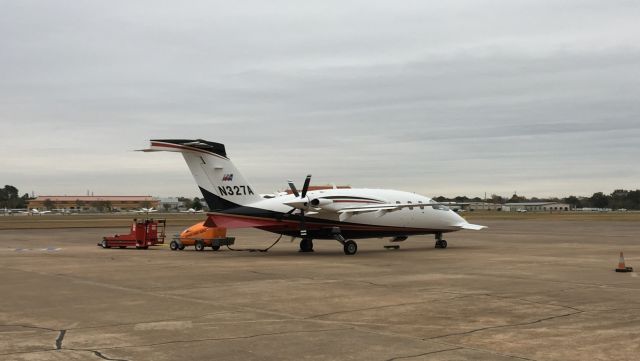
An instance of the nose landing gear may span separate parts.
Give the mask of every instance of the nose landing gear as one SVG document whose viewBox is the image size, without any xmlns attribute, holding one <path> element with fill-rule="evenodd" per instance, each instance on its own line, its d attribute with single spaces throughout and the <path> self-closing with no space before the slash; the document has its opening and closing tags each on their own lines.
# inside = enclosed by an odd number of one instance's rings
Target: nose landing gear
<svg viewBox="0 0 640 361">
<path fill-rule="evenodd" d="M 447 241 L 442 239 L 442 233 L 436 233 L 435 238 L 436 238 L 435 247 L 436 248 L 447 248 Z"/>
<path fill-rule="evenodd" d="M 313 240 L 310 238 L 303 238 L 300 242 L 300 252 L 313 252 Z"/>
</svg>

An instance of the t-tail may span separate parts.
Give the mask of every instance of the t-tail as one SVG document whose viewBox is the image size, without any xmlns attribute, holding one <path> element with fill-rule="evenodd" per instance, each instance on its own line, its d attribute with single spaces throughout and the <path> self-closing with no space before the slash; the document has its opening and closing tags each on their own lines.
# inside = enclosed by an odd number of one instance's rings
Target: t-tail
<svg viewBox="0 0 640 361">
<path fill-rule="evenodd" d="M 142 151 L 164 151 L 181 152 L 211 211 L 223 211 L 256 202 L 262 199 L 255 190 L 236 168 L 227 155 L 223 144 L 198 139 L 194 140 L 178 139 L 156 139 L 151 141 L 150 148 Z"/>
</svg>

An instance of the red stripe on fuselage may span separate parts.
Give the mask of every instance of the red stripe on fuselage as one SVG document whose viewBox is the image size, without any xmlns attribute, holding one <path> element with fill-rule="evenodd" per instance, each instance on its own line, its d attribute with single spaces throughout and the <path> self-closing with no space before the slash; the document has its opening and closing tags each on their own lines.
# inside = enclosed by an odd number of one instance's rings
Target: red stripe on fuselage
<svg viewBox="0 0 640 361">
<path fill-rule="evenodd" d="M 208 213 L 209 218 L 212 219 L 216 226 L 230 228 L 260 228 L 265 227 L 272 231 L 276 232 L 280 230 L 283 232 L 299 228 L 300 224 L 300 220 L 279 220 L 271 218 L 267 218 L 215 213 Z M 305 224 L 307 229 L 324 229 L 332 227 L 339 227 L 344 230 L 379 231 L 420 232 L 424 231 L 426 232 L 435 231 L 432 229 L 414 228 L 387 226 L 380 226 L 361 224 L 346 223 L 327 220 L 329 223 L 314 222 L 313 218 L 305 217 Z"/>
</svg>

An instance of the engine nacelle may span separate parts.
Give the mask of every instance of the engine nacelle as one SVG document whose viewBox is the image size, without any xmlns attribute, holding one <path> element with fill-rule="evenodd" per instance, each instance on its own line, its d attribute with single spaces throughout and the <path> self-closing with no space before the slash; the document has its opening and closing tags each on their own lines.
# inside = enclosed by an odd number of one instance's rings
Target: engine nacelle
<svg viewBox="0 0 640 361">
<path fill-rule="evenodd" d="M 310 201 L 310 205 L 314 207 L 321 207 L 329 205 L 333 203 L 333 200 L 322 198 L 315 198 Z"/>
</svg>

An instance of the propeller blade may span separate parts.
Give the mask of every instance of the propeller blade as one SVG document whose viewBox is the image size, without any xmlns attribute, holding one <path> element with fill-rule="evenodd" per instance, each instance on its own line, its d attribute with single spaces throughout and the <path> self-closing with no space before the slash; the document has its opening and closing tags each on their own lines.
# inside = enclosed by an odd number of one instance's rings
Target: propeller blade
<svg viewBox="0 0 640 361">
<path fill-rule="evenodd" d="M 311 174 L 307 175 L 304 183 L 301 196 L 302 198 L 306 197 L 306 196 L 309 186 L 311 178 Z"/>
<path fill-rule="evenodd" d="M 288 180 L 288 183 L 291 189 L 293 194 L 297 197 L 299 197 L 299 193 L 294 184 L 291 180 Z"/>
</svg>

